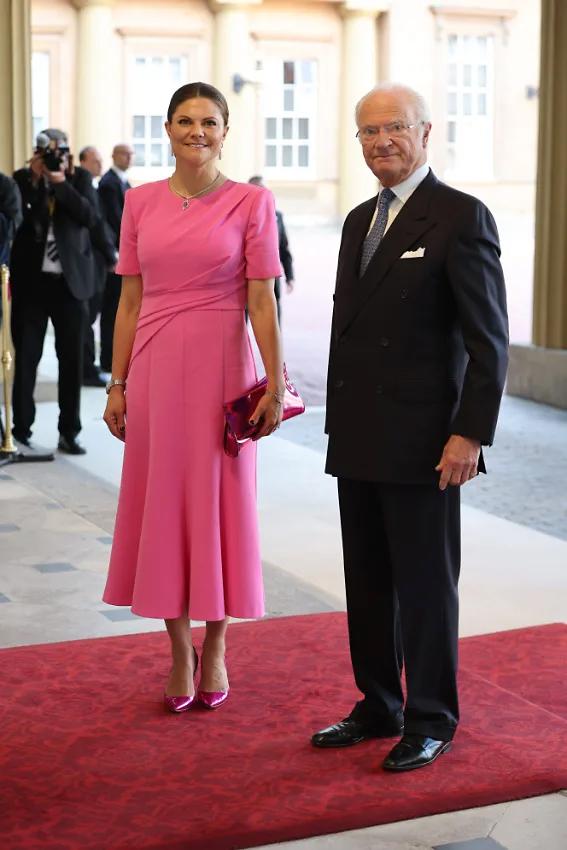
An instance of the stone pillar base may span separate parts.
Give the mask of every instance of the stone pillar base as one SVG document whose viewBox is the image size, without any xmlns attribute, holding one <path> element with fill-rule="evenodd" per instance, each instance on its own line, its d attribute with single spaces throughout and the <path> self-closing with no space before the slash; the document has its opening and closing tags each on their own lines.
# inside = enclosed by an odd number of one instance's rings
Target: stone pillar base
<svg viewBox="0 0 567 850">
<path fill-rule="evenodd" d="M 559 349 L 550 349 L 529 345 L 510 345 L 510 359 L 506 391 L 510 395 L 522 397 L 561 408 L 567 409 L 567 350 Z"/>
</svg>

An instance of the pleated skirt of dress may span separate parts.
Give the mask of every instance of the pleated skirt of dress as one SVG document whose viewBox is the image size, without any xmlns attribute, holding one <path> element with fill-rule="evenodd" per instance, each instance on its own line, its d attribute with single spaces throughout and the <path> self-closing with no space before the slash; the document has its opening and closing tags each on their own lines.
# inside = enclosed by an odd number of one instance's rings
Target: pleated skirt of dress
<svg viewBox="0 0 567 850">
<path fill-rule="evenodd" d="M 219 620 L 225 617 L 256 618 L 265 614 L 256 505 L 256 444 L 246 443 L 238 458 L 229 458 L 223 451 L 223 402 L 244 393 L 256 380 L 256 371 L 242 310 L 187 310 L 174 316 L 150 338 L 133 359 L 128 376 L 126 438 L 120 495 L 108 577 L 103 599 L 112 605 L 131 606 L 133 612 L 144 617 L 175 618 L 186 614 L 193 620 Z"/>
</svg>

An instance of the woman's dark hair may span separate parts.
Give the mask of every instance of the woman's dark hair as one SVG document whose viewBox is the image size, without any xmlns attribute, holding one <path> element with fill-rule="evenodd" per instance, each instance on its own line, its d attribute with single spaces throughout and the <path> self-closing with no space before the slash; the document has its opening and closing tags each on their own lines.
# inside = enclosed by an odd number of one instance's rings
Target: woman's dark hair
<svg viewBox="0 0 567 850">
<path fill-rule="evenodd" d="M 167 119 L 170 123 L 175 112 L 180 105 L 187 100 L 200 97 L 208 99 L 215 103 L 218 107 L 223 119 L 225 126 L 228 126 L 229 116 L 229 111 L 227 102 L 224 96 L 218 89 L 211 85 L 203 82 L 186 83 L 174 92 L 169 105 L 167 113 Z"/>
</svg>

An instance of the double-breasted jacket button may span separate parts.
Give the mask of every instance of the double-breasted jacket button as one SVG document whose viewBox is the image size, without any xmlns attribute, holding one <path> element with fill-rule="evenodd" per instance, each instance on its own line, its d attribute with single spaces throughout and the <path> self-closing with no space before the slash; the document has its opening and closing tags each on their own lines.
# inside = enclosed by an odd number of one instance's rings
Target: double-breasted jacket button
<svg viewBox="0 0 567 850">
<path fill-rule="evenodd" d="M 408 296 L 408 290 L 406 289 L 402 289 L 400 292 L 400 293 L 401 300 L 407 300 Z"/>
<path fill-rule="evenodd" d="M 343 387 L 344 385 L 344 380 L 342 379 L 337 379 L 334 385 L 336 389 L 339 389 Z"/>
<path fill-rule="evenodd" d="M 376 393 L 379 395 L 383 394 L 383 386 L 379 384 L 376 388 Z"/>
<path fill-rule="evenodd" d="M 389 346 L 390 344 L 390 339 L 384 336 L 380 338 L 380 346 L 385 348 Z"/>
</svg>

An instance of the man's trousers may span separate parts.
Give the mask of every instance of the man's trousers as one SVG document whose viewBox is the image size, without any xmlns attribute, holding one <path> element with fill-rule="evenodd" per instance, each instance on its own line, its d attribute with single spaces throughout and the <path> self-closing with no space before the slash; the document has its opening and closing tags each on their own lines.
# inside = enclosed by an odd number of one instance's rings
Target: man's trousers
<svg viewBox="0 0 567 850">
<path fill-rule="evenodd" d="M 35 415 L 34 392 L 38 365 L 41 359 L 48 320 L 51 319 L 55 334 L 55 345 L 59 366 L 58 397 L 60 413 L 58 425 L 59 433 L 72 440 L 81 431 L 80 410 L 80 398 L 83 362 L 84 327 L 86 320 L 86 302 L 76 299 L 71 293 L 63 275 L 41 273 L 36 279 L 27 281 L 23 291 L 18 283 L 13 287 L 11 328 L 15 354 L 15 363 L 13 393 L 14 436 L 18 439 L 30 438 Z"/>
<path fill-rule="evenodd" d="M 350 646 L 355 681 L 364 698 L 355 708 L 354 715 L 372 725 L 385 726 L 404 715 L 405 731 L 444 740 L 452 739 L 458 720 L 457 684 L 458 598 L 457 588 L 460 566 L 460 489 L 452 486 L 441 492 L 436 484 L 411 484 L 366 482 L 339 478 L 338 485 L 342 532 Z M 404 701 L 401 678 L 403 664 L 408 695 Z"/>
</svg>

